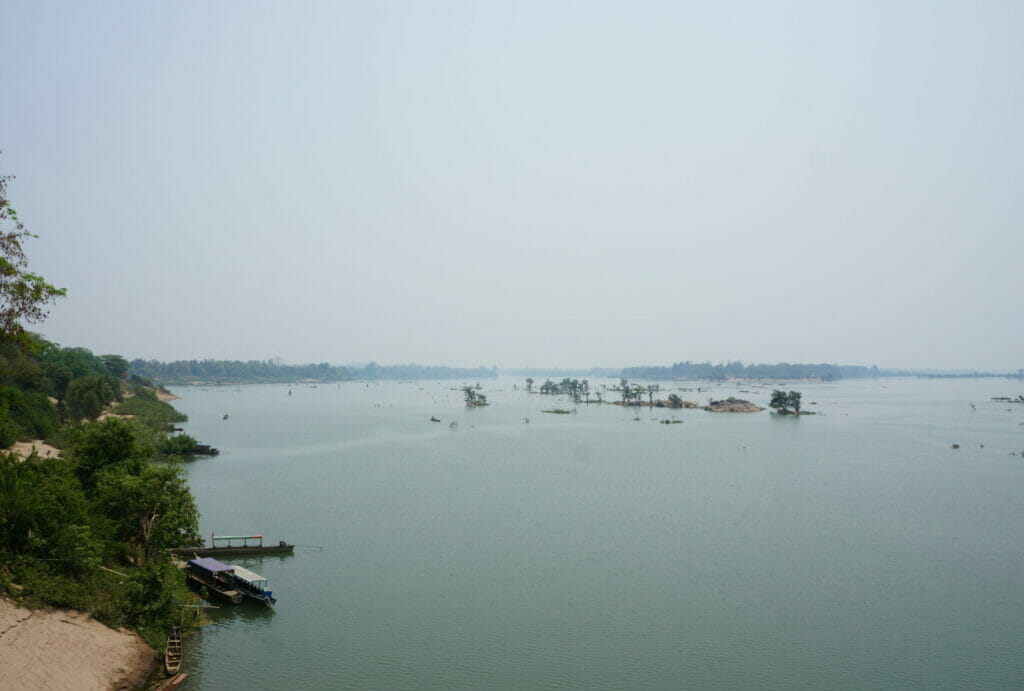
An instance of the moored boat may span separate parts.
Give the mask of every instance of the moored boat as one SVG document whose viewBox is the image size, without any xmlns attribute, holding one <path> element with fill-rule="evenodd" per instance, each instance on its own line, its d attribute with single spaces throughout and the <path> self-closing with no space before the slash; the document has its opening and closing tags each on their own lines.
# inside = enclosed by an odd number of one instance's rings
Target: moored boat
<svg viewBox="0 0 1024 691">
<path fill-rule="evenodd" d="M 176 626 L 172 628 L 168 637 L 167 646 L 165 650 L 165 669 L 168 676 L 174 676 L 179 673 L 182 661 L 182 643 L 180 627 Z"/>
<path fill-rule="evenodd" d="M 227 556 L 257 556 L 267 554 L 292 554 L 296 545 L 280 541 L 275 545 L 263 545 L 263 535 L 233 536 L 213 536 L 211 538 L 211 547 L 202 546 L 171 548 L 170 553 L 180 556 L 208 557 Z M 242 544 L 237 544 L 240 540 Z"/>
<path fill-rule="evenodd" d="M 238 565 L 230 565 L 232 570 L 231 577 L 236 589 L 242 593 L 244 597 L 264 604 L 271 607 L 277 602 L 271 590 L 267 589 L 267 579 L 263 576 Z"/>
<path fill-rule="evenodd" d="M 210 595 L 234 604 L 239 604 L 244 599 L 250 599 L 271 606 L 277 602 L 271 590 L 267 589 L 267 578 L 241 566 L 223 563 L 213 558 L 203 557 L 187 561 L 187 578 L 190 585 L 206 588 Z"/>
<path fill-rule="evenodd" d="M 232 576 L 234 568 L 215 559 L 203 557 L 190 560 L 187 564 L 187 580 L 190 585 L 199 588 L 205 588 L 212 596 L 234 604 L 240 603 L 243 598 L 243 593 L 236 589 Z"/>
</svg>

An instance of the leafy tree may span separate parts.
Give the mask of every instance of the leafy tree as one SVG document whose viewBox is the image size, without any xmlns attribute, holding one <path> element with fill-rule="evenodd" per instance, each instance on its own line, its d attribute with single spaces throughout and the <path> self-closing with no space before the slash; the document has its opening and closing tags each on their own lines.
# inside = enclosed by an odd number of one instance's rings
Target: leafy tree
<svg viewBox="0 0 1024 691">
<path fill-rule="evenodd" d="M 0 420 L 7 421 L 17 437 L 43 438 L 53 433 L 58 428 L 58 418 L 56 409 L 45 394 L 38 392 L 25 391 L 12 387 L 0 386 Z M 0 443 L 5 449 L 16 439 L 9 439 L 5 433 L 0 432 Z"/>
<path fill-rule="evenodd" d="M 788 393 L 789 404 L 793 408 L 796 415 L 800 415 L 801 401 L 802 394 L 793 390 Z"/>
<path fill-rule="evenodd" d="M 157 551 L 184 544 L 192 544 L 199 539 L 198 513 L 183 470 L 178 464 L 164 465 L 145 464 L 137 474 L 118 467 L 106 468 L 99 473 L 96 494 L 96 507 L 113 521 L 118 539 L 136 547 L 141 561 L 149 561 Z"/>
<path fill-rule="evenodd" d="M 535 380 L 531 377 L 527 377 L 525 381 L 526 381 L 527 389 L 528 392 L 532 391 L 532 388 Z"/>
<path fill-rule="evenodd" d="M 480 393 L 473 387 L 468 386 L 463 387 L 463 389 L 466 407 L 480 407 L 489 405 L 486 396 Z"/>
<path fill-rule="evenodd" d="M 160 451 L 167 455 L 183 455 L 195 453 L 198 443 L 196 439 L 186 434 L 177 434 L 179 435 L 169 436 L 164 439 L 160 446 Z"/>
<path fill-rule="evenodd" d="M 73 471 L 73 465 L 66 460 L 54 457 L 44 458 L 34 454 L 22 462 L 15 454 L 1 453 L 0 458 L 0 547 L 3 551 L 28 553 L 35 556 L 50 557 L 52 552 L 61 542 L 61 535 L 67 526 L 86 524 L 89 520 L 84 496 Z"/>
<path fill-rule="evenodd" d="M 98 417 L 106 405 L 120 396 L 120 386 L 117 380 L 109 376 L 102 377 L 94 375 L 90 375 L 73 380 L 69 385 L 65 398 L 66 409 L 69 416 L 74 419 L 88 419 L 92 420 Z"/>
<path fill-rule="evenodd" d="M 132 473 L 138 474 L 145 462 L 146 455 L 145 450 L 137 443 L 135 435 L 129 423 L 122 419 L 113 417 L 98 423 L 85 425 L 69 450 L 71 458 L 76 462 L 78 474 L 86 488 L 95 484 L 95 475 L 99 470 L 112 465 L 123 465 Z"/>
<path fill-rule="evenodd" d="M 66 294 L 66 290 L 49 284 L 40 276 L 28 271 L 28 261 L 22 244 L 27 238 L 36 237 L 28 231 L 7 199 L 7 186 L 14 176 L 0 176 L 0 337 L 15 340 L 27 346 L 32 344 L 24 325 L 42 322 L 47 315 L 46 306 Z"/>
<path fill-rule="evenodd" d="M 123 356 L 114 354 L 108 354 L 99 356 L 103 362 L 108 372 L 113 376 L 119 379 L 125 378 L 130 368 L 130 364 Z"/>
<path fill-rule="evenodd" d="M 769 406 L 780 414 L 800 414 L 801 400 L 802 396 L 800 392 L 792 391 L 787 392 L 780 390 L 774 390 L 770 401 Z"/>
</svg>

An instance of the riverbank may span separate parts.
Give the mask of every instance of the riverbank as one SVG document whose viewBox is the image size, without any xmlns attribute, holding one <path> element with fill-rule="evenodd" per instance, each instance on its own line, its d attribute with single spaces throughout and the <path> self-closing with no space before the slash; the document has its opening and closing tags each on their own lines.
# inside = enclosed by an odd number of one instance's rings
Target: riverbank
<svg viewBox="0 0 1024 691">
<path fill-rule="evenodd" d="M 9 689 L 89 690 L 134 689 L 143 685 L 156 666 L 155 652 L 138 635 L 126 630 L 114 630 L 75 610 L 59 610 L 51 609 L 29 610 L 18 606 L 9 600 L 0 597 L 0 688 Z"/>
</svg>

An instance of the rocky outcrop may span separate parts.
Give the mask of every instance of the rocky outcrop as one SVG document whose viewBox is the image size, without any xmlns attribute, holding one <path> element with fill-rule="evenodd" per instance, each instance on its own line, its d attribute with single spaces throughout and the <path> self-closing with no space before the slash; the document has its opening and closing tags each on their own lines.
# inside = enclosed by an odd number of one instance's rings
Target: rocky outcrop
<svg viewBox="0 0 1024 691">
<path fill-rule="evenodd" d="M 730 397 L 726 399 L 717 401 L 712 401 L 702 409 L 712 412 L 734 412 L 745 413 L 762 412 L 764 408 L 759 407 L 746 400 Z"/>
<path fill-rule="evenodd" d="M 670 400 L 658 400 L 654 402 L 655 407 L 663 408 L 684 409 L 692 409 L 701 408 L 700 404 L 694 401 L 668 399 Z"/>
</svg>

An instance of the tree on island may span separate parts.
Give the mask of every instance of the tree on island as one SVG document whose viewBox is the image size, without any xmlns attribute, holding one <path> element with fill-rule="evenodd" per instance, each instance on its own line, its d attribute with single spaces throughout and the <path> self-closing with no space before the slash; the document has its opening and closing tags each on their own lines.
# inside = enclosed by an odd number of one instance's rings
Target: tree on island
<svg viewBox="0 0 1024 691">
<path fill-rule="evenodd" d="M 785 392 L 781 390 L 773 390 L 772 397 L 768 407 L 776 410 L 778 414 L 784 415 L 791 414 L 800 415 L 801 399 L 801 393 L 794 391 Z"/>
<path fill-rule="evenodd" d="M 535 380 L 531 377 L 529 377 L 524 381 L 526 381 L 527 389 L 528 392 L 532 392 L 532 388 Z"/>
<path fill-rule="evenodd" d="M 466 407 L 479 407 L 488 406 L 487 397 L 479 392 L 471 386 L 465 386 L 463 389 Z"/>
</svg>

